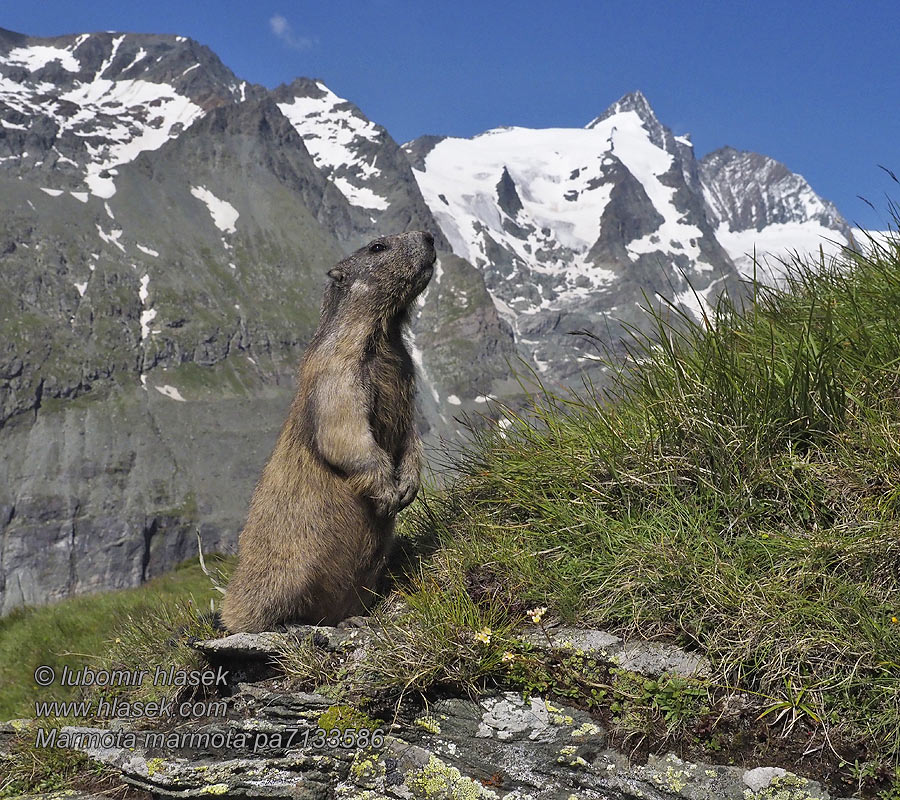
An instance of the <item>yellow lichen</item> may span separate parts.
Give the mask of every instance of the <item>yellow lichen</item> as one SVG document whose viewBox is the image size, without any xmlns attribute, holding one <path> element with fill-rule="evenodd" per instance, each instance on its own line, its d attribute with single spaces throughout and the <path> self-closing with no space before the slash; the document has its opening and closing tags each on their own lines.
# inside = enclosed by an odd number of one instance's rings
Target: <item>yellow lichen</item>
<svg viewBox="0 0 900 800">
<path fill-rule="evenodd" d="M 147 769 L 148 777 L 152 777 L 158 771 L 164 770 L 165 762 L 160 758 L 155 758 L 147 760 Z"/>
<path fill-rule="evenodd" d="M 557 758 L 557 763 L 575 767 L 589 767 L 588 762 L 582 757 L 577 755 L 577 748 L 574 746 L 565 746 L 559 749 L 559 754 Z"/>
<path fill-rule="evenodd" d="M 220 783 L 205 786 L 200 790 L 200 794 L 219 795 L 225 794 L 229 789 L 228 784 Z"/>
<path fill-rule="evenodd" d="M 819 796 L 812 796 L 806 787 L 809 783 L 808 779 L 800 777 L 792 773 L 788 773 L 784 775 L 773 777 L 769 785 L 757 792 L 753 792 L 750 788 L 744 791 L 744 797 L 748 800 L 820 800 Z"/>
<path fill-rule="evenodd" d="M 576 738 L 598 734 L 602 731 L 598 726 L 590 722 L 586 722 L 571 732 L 571 736 Z"/>
<path fill-rule="evenodd" d="M 415 724 L 429 732 L 435 734 L 441 734 L 441 728 L 438 719 L 431 715 L 426 714 L 414 720 Z"/>
<path fill-rule="evenodd" d="M 411 772 L 405 777 L 405 784 L 418 800 L 484 800 L 497 797 L 496 793 L 487 789 L 469 778 L 462 776 L 458 769 L 446 764 L 435 756 L 431 755 L 428 763 L 422 769 Z"/>
<path fill-rule="evenodd" d="M 350 766 L 350 773 L 353 779 L 357 784 L 368 785 L 384 776 L 386 768 L 376 752 L 357 751 Z"/>
</svg>

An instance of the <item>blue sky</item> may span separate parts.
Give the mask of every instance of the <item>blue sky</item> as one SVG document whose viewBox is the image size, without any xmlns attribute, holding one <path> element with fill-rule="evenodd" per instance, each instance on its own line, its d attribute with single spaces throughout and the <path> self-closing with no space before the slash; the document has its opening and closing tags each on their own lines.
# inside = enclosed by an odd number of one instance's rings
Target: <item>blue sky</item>
<svg viewBox="0 0 900 800">
<path fill-rule="evenodd" d="M 300 75 L 321 78 L 338 94 L 348 98 L 401 142 L 426 133 L 470 136 L 497 125 L 583 126 L 625 92 L 642 89 L 663 123 L 680 133 L 691 132 L 698 157 L 723 145 L 769 154 L 803 175 L 850 220 L 871 228 L 885 227 L 885 195 L 900 201 L 900 187 L 876 166 L 882 164 L 900 175 L 900 62 L 897 57 L 900 4 L 895 0 L 708 2 L 569 0 L 414 2 L 410 0 L 343 0 L 331 3 L 279 0 L 124 3 L 120 0 L 39 0 L 2 4 L 0 26 L 37 36 L 100 30 L 185 34 L 211 47 L 238 76 L 271 87 Z M 870 210 L 856 195 L 867 197 L 879 211 Z"/>
</svg>

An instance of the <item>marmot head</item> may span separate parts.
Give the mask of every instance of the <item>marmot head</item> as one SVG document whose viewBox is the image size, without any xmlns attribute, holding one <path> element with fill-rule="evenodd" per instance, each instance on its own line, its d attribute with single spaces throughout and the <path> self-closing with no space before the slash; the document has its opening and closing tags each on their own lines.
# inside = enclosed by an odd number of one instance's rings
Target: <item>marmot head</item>
<svg viewBox="0 0 900 800">
<path fill-rule="evenodd" d="M 385 322 L 392 318 L 405 314 L 412 301 L 425 289 L 433 273 L 436 259 L 433 234 L 422 231 L 414 231 L 388 236 L 378 237 L 340 262 L 327 273 L 330 280 L 325 292 L 322 309 L 324 317 L 339 309 L 353 306 Z"/>
</svg>

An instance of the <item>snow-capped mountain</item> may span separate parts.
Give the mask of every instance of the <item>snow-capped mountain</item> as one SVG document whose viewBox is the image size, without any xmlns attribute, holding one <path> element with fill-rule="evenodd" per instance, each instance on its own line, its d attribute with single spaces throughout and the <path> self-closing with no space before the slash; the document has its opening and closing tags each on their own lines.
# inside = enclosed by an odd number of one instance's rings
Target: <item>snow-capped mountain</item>
<svg viewBox="0 0 900 800">
<path fill-rule="evenodd" d="M 697 162 L 689 136 L 676 136 L 659 121 L 643 94 L 633 91 L 581 129 L 498 128 L 468 139 L 427 136 L 404 145 L 425 199 L 455 252 L 482 269 L 495 303 L 541 370 L 560 377 L 573 367 L 571 338 L 564 337 L 572 329 L 615 330 L 619 320 L 640 324 L 634 309 L 646 295 L 660 294 L 697 316 L 724 289 L 738 290 L 739 276 L 753 274 L 752 254 L 782 256 L 786 250 L 817 253 L 820 244 L 831 251 L 850 241 L 850 229 L 833 206 L 817 196 L 803 178 L 765 156 L 724 148 Z"/>
<path fill-rule="evenodd" d="M 828 256 L 853 241 L 851 229 L 834 205 L 818 196 L 803 177 L 790 171 L 786 166 L 764 155 L 723 147 L 700 159 L 699 168 L 708 215 L 716 230 L 716 235 L 744 275 L 753 275 L 753 253 L 757 256 L 757 275 L 760 280 L 776 279 L 782 268 L 781 262 L 791 253 L 814 254 L 821 249 Z"/>
<path fill-rule="evenodd" d="M 116 168 L 133 160 L 140 152 L 156 149 L 178 135 L 211 108 L 241 100 L 260 90 L 236 79 L 212 51 L 184 37 L 98 33 L 36 40 L 0 29 L 0 121 L 6 135 L 0 139 L 0 157 L 7 168 L 17 167 L 21 174 L 38 170 L 52 175 L 53 183 L 75 192 L 85 192 L 108 199 L 115 191 L 113 179 Z"/>
</svg>

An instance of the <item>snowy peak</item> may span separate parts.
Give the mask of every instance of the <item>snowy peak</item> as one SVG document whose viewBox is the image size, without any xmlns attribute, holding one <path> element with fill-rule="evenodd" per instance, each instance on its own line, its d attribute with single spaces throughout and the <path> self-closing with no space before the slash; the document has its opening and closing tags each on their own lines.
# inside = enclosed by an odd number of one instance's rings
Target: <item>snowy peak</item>
<svg viewBox="0 0 900 800">
<path fill-rule="evenodd" d="M 818 196 L 802 176 L 792 172 L 783 164 L 765 155 L 724 147 L 705 156 L 698 165 L 707 214 L 716 229 L 716 236 L 743 274 L 777 283 L 792 253 L 831 255 L 853 240 L 850 228 L 834 205 Z"/>
<path fill-rule="evenodd" d="M 48 183 L 109 199 L 115 192 L 116 167 L 132 161 L 141 151 L 154 150 L 181 133 L 209 109 L 244 99 L 258 89 L 238 80 L 209 49 L 182 36 L 106 33 L 84 34 L 40 39 L 4 31 L 0 39 L 0 116 L 6 137 L 0 138 L 0 166 L 23 175 L 42 169 Z"/>
<path fill-rule="evenodd" d="M 182 92 L 204 109 L 241 99 L 247 88 L 247 83 L 238 81 L 210 49 L 184 36 L 145 34 L 133 34 L 106 32 L 55 37 L 43 39 L 7 32 L 0 38 L 0 67 L 10 79 L 26 84 L 51 83 L 56 90 L 103 80 L 111 81 L 136 80 L 167 84 Z"/>
<path fill-rule="evenodd" d="M 650 136 L 651 142 L 658 148 L 667 149 L 667 131 L 658 119 L 649 102 L 641 91 L 637 90 L 625 95 L 607 108 L 608 109 L 585 126 L 589 129 L 598 127 L 606 120 L 628 112 L 635 113 Z"/>
<path fill-rule="evenodd" d="M 356 106 L 335 94 L 322 81 L 303 78 L 275 90 L 273 94 L 279 108 L 301 136 L 316 165 L 353 205 L 361 208 L 380 211 L 387 209 L 390 203 L 389 199 L 377 190 L 375 185 L 380 174 L 377 164 L 379 151 L 388 137 L 383 128 L 368 120 Z"/>
<path fill-rule="evenodd" d="M 590 357 L 576 355 L 579 347 L 567 333 L 574 330 L 594 329 L 605 339 L 618 318 L 632 322 L 645 296 L 659 292 L 698 316 L 722 289 L 737 282 L 733 263 L 716 241 L 705 213 L 690 142 L 679 142 L 657 120 L 644 96 L 633 92 L 583 129 L 498 127 L 468 139 L 425 137 L 403 145 L 421 191 L 454 252 L 479 268 L 498 311 L 513 327 L 518 348 L 544 373 L 557 378 L 577 372 Z"/>
<path fill-rule="evenodd" d="M 782 163 L 760 154 L 724 147 L 705 156 L 699 163 L 701 179 L 711 218 L 715 223 L 727 223 L 731 231 L 754 230 L 760 231 L 772 224 L 815 222 L 825 227 L 848 234 L 849 228 L 835 206 L 819 197 L 801 175 L 792 172 Z"/>
<path fill-rule="evenodd" d="M 373 235 L 391 233 L 418 224 L 434 229 L 437 248 L 450 251 L 450 246 L 438 229 L 415 181 L 409 161 L 400 147 L 383 127 L 369 120 L 358 107 L 336 94 L 322 80 L 300 78 L 269 93 L 270 98 L 300 137 L 318 170 L 349 205 L 352 227 L 361 244 Z"/>
</svg>

